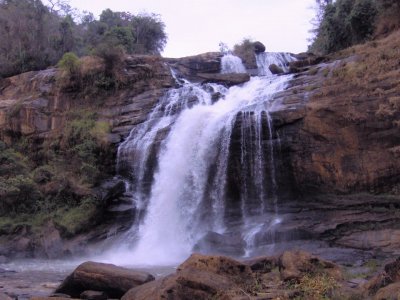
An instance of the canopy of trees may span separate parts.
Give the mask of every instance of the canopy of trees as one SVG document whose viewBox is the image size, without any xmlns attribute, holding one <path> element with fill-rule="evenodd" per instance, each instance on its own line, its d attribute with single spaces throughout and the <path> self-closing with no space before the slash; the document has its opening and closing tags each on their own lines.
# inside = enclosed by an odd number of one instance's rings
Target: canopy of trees
<svg viewBox="0 0 400 300">
<path fill-rule="evenodd" d="M 317 0 L 317 23 L 314 31 L 315 37 L 310 47 L 310 51 L 325 54 L 340 50 L 355 44 L 363 42 L 373 37 L 374 35 L 384 33 L 394 29 L 400 22 L 400 5 L 398 0 L 338 0 L 334 1 L 330 0 Z M 388 20 L 394 20 L 395 24 L 388 25 Z"/>
<path fill-rule="evenodd" d="M 66 1 L 58 0 L 49 1 L 50 5 L 46 6 L 39 0 L 0 0 L 0 77 L 5 77 L 21 73 L 26 71 L 42 69 L 57 63 L 64 53 L 73 52 L 80 56 L 91 54 L 95 54 L 98 48 L 119 48 L 129 54 L 159 54 L 164 48 L 167 38 L 164 24 L 156 14 L 145 14 L 133 15 L 127 12 L 114 12 L 109 9 L 104 10 L 97 21 L 92 14 L 88 13 L 78 16 L 77 11 L 70 7 Z"/>
</svg>

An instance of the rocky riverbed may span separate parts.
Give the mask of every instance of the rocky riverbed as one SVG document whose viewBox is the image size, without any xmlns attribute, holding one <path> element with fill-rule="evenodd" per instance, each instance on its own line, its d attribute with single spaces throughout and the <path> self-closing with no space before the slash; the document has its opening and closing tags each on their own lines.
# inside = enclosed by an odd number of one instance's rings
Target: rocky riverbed
<svg viewBox="0 0 400 300">
<path fill-rule="evenodd" d="M 330 261 L 301 250 L 285 251 L 275 255 L 263 256 L 242 260 L 237 260 L 230 257 L 194 254 L 176 268 L 166 268 L 140 269 L 120 267 L 109 264 L 90 262 L 81 263 L 73 272 L 71 262 L 48 261 L 36 262 L 22 261 L 5 264 L 1 266 L 14 267 L 17 271 L 0 268 L 1 283 L 0 288 L 0 299 L 55 299 L 47 297 L 94 299 L 121 298 L 125 300 L 134 299 L 177 299 L 301 299 L 391 299 L 400 292 L 400 260 L 393 257 L 378 257 L 366 252 L 364 256 L 357 253 L 336 249 L 336 256 L 347 257 L 347 263 L 341 264 Z M 323 256 L 330 256 L 335 250 L 331 250 Z M 350 258 L 357 255 L 352 264 Z"/>
<path fill-rule="evenodd" d="M 57 260 L 24 259 L 22 260 L 16 260 L 0 263 L 0 300 L 2 293 L 7 295 L 14 299 L 29 299 L 33 297 L 47 297 L 53 294 L 67 276 L 79 265 L 83 263 L 83 259 Z M 175 272 L 176 267 L 171 266 L 163 267 L 144 267 L 126 266 L 127 268 L 134 269 L 138 271 L 151 273 L 155 278 L 159 278 Z"/>
</svg>

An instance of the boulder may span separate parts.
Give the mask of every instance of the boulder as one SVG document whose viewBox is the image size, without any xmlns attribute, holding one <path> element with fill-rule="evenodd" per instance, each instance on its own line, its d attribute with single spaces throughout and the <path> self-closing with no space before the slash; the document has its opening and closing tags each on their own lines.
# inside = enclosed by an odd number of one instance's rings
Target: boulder
<svg viewBox="0 0 400 300">
<path fill-rule="evenodd" d="M 204 83 L 210 82 L 215 83 L 217 83 L 225 85 L 229 87 L 235 85 L 241 84 L 246 82 L 250 80 L 250 75 L 246 73 L 232 73 L 222 74 L 202 73 L 198 73 L 198 78 Z"/>
<path fill-rule="evenodd" d="M 194 269 L 182 270 L 177 273 L 132 289 L 127 292 L 122 298 L 122 300 L 137 300 L 160 299 L 214 299 L 222 299 L 214 297 L 221 297 L 226 296 L 230 291 L 235 289 L 235 284 L 226 277 L 206 271 Z"/>
<path fill-rule="evenodd" d="M 201 73 L 216 74 L 220 73 L 221 65 L 221 58 L 223 54 L 219 52 L 208 52 L 198 55 L 191 56 L 180 58 L 165 58 L 164 60 L 180 75 L 192 81 L 199 82 L 198 74 Z"/>
<path fill-rule="evenodd" d="M 396 282 L 388 285 L 386 287 L 379 289 L 373 299 L 376 300 L 397 300 L 399 299 L 400 291 L 400 282 Z"/>
<path fill-rule="evenodd" d="M 272 74 L 282 74 L 284 73 L 283 69 L 276 65 L 276 64 L 273 64 L 269 65 L 269 70 L 270 70 Z"/>
<path fill-rule="evenodd" d="M 393 282 L 400 282 L 400 257 L 393 262 L 389 263 L 385 265 L 384 269 L 386 273 Z"/>
<path fill-rule="evenodd" d="M 389 278 L 385 272 L 380 272 L 367 281 L 366 283 L 361 286 L 361 288 L 365 297 L 376 294 L 378 290 L 379 290 L 383 288 L 387 285 L 392 283 L 391 279 Z"/>
<path fill-rule="evenodd" d="M 281 278 L 285 281 L 295 280 L 296 281 L 306 274 L 320 274 L 324 273 L 330 276 L 335 279 L 340 280 L 342 276 L 340 269 L 337 265 L 331 262 L 323 260 L 307 252 L 301 251 L 285 251 L 280 257 L 278 262 L 281 275 Z"/>
<path fill-rule="evenodd" d="M 183 263 L 177 268 L 177 272 L 162 279 L 157 280 L 132 289 L 123 296 L 122 300 L 168 299 L 232 299 L 231 295 L 244 295 L 242 290 L 251 285 L 254 280 L 253 274 L 249 266 L 224 256 L 209 256 L 197 254 L 193 254 Z"/>
<path fill-rule="evenodd" d="M 178 271 L 189 270 L 195 269 L 229 277 L 235 279 L 249 278 L 252 277 L 252 272 L 250 267 L 245 264 L 228 257 L 222 256 L 210 256 L 199 254 L 192 254 L 188 259 L 177 268 Z"/>
<path fill-rule="evenodd" d="M 382 295 L 387 295 L 389 291 L 393 290 L 396 286 L 389 287 L 389 285 L 400 282 L 400 258 L 397 258 L 396 260 L 385 265 L 384 271 L 380 272 L 374 276 L 365 283 L 362 287 L 363 291 L 366 296 L 370 295 L 374 295 L 376 293 L 382 296 L 382 297 L 376 299 L 386 299 Z M 383 288 L 388 287 L 387 290 Z M 392 298 L 387 298 L 390 299 Z"/>
<path fill-rule="evenodd" d="M 80 265 L 67 277 L 57 289 L 55 293 L 63 293 L 71 296 L 72 297 L 78 297 L 85 291 L 89 290 L 105 292 L 109 297 L 116 298 L 122 297 L 129 289 L 153 280 L 155 279 L 153 275 L 145 272 L 128 269 L 109 264 L 93 262 L 88 261 Z"/>
<path fill-rule="evenodd" d="M 1 292 L 0 293 L 0 300 L 12 300 L 12 298 L 6 294 Z"/>
<path fill-rule="evenodd" d="M 265 52 L 266 48 L 264 44 L 258 41 L 257 41 L 253 43 L 254 49 L 254 51 L 256 54 Z"/>
</svg>

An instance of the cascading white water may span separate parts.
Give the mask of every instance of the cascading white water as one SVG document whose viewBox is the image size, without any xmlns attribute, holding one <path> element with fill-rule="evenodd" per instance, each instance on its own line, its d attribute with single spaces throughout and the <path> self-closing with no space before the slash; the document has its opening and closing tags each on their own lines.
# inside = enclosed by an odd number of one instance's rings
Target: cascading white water
<svg viewBox="0 0 400 300">
<path fill-rule="evenodd" d="M 228 73 L 246 73 L 246 69 L 243 64 L 241 59 L 238 57 L 231 54 L 227 54 L 222 57 L 221 62 L 221 73 L 225 74 Z"/>
<path fill-rule="evenodd" d="M 138 218 L 131 231 L 138 241 L 133 249 L 113 256 L 113 262 L 126 261 L 138 264 L 149 263 L 157 265 L 177 263 L 188 256 L 196 243 L 208 232 L 225 233 L 229 224 L 232 207 L 237 206 L 243 229 L 243 239 L 251 241 L 256 231 L 254 227 L 249 229 L 251 217 L 265 212 L 271 198 L 274 206 L 276 194 L 275 170 L 272 145 L 265 151 L 265 141 L 267 135 L 272 144 L 272 128 L 269 113 L 272 96 L 285 88 L 290 76 L 255 77 L 241 86 L 235 86 L 228 89 L 220 85 L 210 84 L 203 86 L 186 83 L 180 88 L 171 90 L 160 101 L 147 122 L 135 128 L 125 142 L 119 147 L 118 156 L 119 166 L 129 163 L 132 180 L 132 193 L 138 207 L 146 211 L 144 218 Z M 240 179 L 240 194 L 226 195 L 233 178 L 228 178 L 232 168 L 230 160 L 234 154 L 234 127 L 240 125 L 240 162 L 243 175 Z M 157 168 L 153 169 L 151 188 L 146 194 L 144 187 L 148 170 L 149 154 L 160 133 L 164 133 L 168 128 L 169 132 L 162 142 L 157 157 Z M 220 98 L 218 102 L 212 101 L 216 93 Z"/>
<path fill-rule="evenodd" d="M 265 52 L 257 55 L 256 56 L 256 60 L 258 68 L 258 75 L 261 76 L 269 76 L 273 75 L 269 68 L 270 65 L 274 64 L 285 72 L 289 72 L 289 62 L 296 60 L 294 56 L 289 53 L 273 52 Z"/>
</svg>

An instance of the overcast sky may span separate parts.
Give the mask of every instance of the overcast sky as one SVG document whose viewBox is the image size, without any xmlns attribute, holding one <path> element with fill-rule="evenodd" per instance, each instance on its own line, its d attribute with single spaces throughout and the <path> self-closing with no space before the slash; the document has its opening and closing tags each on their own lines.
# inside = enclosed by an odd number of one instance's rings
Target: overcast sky
<svg viewBox="0 0 400 300">
<path fill-rule="evenodd" d="M 266 47 L 268 51 L 286 51 L 296 53 L 306 51 L 311 27 L 310 22 L 314 15 L 313 6 L 316 0 L 115 0 L 111 1 L 101 0 L 70 0 L 71 6 L 94 13 L 96 17 L 107 7 L 114 11 L 128 11 L 134 14 L 142 12 L 158 13 L 165 24 L 168 37 L 167 46 L 162 54 L 166 57 L 179 57 L 211 51 L 218 51 L 220 41 L 231 47 L 246 37 L 261 41 Z"/>
</svg>

